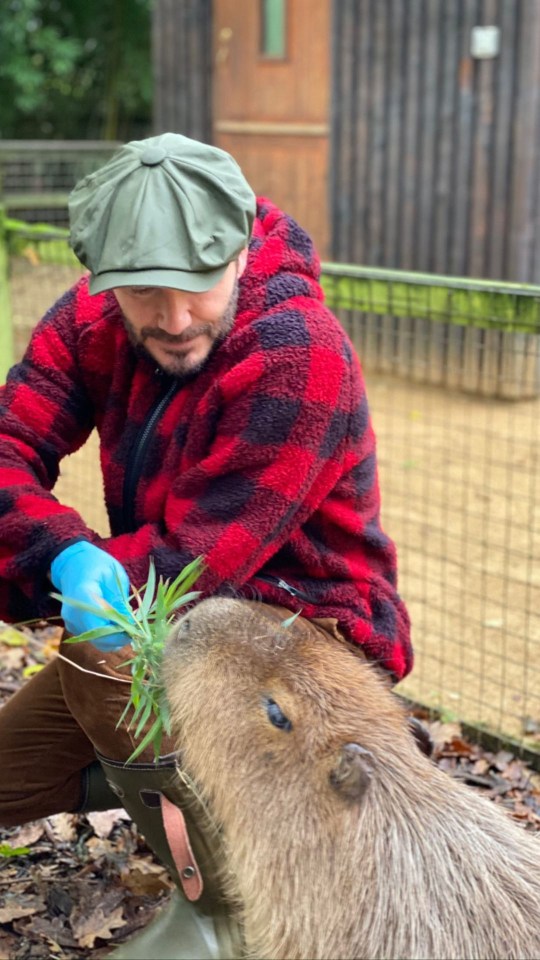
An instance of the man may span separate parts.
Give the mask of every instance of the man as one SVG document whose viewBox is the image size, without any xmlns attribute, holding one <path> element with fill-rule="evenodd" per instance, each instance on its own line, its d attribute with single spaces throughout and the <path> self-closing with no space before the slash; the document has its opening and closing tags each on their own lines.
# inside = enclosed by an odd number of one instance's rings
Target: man
<svg viewBox="0 0 540 960">
<path fill-rule="evenodd" d="M 200 554 L 206 568 L 196 587 L 206 595 L 226 591 L 298 612 L 318 629 L 335 630 L 397 680 L 411 668 L 408 615 L 396 591 L 395 548 L 380 527 L 375 444 L 359 365 L 344 331 L 323 304 L 317 256 L 305 231 L 267 200 L 257 202 L 234 159 L 222 151 L 173 133 L 127 144 L 106 165 L 77 185 L 70 199 L 71 246 L 90 273 L 65 294 L 38 325 L 22 362 L 13 368 L 0 397 L 0 616 L 11 621 L 59 613 L 50 590 L 93 605 L 99 596 L 119 607 L 126 603 L 130 585 L 144 584 L 152 557 L 158 574 L 169 578 Z M 0 824 L 11 825 L 64 810 L 83 810 L 112 802 L 101 770 L 128 806 L 123 763 L 131 751 L 126 730 L 114 731 L 125 691 L 57 661 L 31 680 L 0 712 Z M 52 494 L 60 460 L 83 444 L 95 426 L 100 436 L 102 473 L 112 536 L 100 538 L 75 511 L 60 504 Z M 87 668 L 117 676 L 126 637 L 120 634 L 101 640 L 100 652 L 88 644 L 66 648 L 66 655 Z M 72 635 L 104 623 L 65 600 L 61 613 Z"/>
</svg>

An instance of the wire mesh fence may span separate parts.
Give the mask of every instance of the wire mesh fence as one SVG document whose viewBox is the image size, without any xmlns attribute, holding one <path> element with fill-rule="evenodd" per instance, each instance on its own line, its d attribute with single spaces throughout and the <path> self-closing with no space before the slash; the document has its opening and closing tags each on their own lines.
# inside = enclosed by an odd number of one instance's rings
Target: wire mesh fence
<svg viewBox="0 0 540 960">
<path fill-rule="evenodd" d="M 349 267 L 328 263 L 323 274 L 327 301 L 347 329 L 363 364 L 378 444 L 384 527 L 398 545 L 401 592 L 411 612 L 416 660 L 414 671 L 398 688 L 403 695 L 510 742 L 540 758 L 540 288 Z M 81 272 L 57 234 L 50 239 L 31 237 L 31 231 L 11 230 L 10 282 L 16 356 L 20 355 L 37 319 Z M 88 523 L 104 535 L 108 529 L 101 491 L 97 440 L 93 436 L 85 448 L 64 462 L 56 495 L 81 511 Z"/>
<path fill-rule="evenodd" d="M 67 226 L 67 198 L 77 181 L 92 172 L 108 159 L 119 144 L 113 141 L 60 141 L 2 140 L 0 144 L 0 189 L 5 207 L 10 214 L 30 222 L 46 222 L 52 225 Z"/>
<path fill-rule="evenodd" d="M 384 524 L 398 545 L 401 590 L 411 613 L 416 659 L 414 673 L 399 687 L 408 697 L 540 751 L 540 481 L 538 472 L 540 447 L 540 288 L 327 265 L 325 281 L 327 300 L 347 329 L 362 360 L 378 442 Z"/>
</svg>

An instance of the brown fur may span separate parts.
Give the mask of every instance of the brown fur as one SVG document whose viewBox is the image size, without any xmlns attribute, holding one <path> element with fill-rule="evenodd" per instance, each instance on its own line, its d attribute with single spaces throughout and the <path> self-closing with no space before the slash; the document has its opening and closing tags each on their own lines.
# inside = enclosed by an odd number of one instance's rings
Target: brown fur
<svg viewBox="0 0 540 960">
<path fill-rule="evenodd" d="M 306 960 L 401 958 L 440 960 L 520 960 L 540 957 L 540 844 L 496 807 L 436 768 L 414 745 L 402 707 L 372 667 L 356 657 L 351 649 L 317 632 L 302 619 L 283 629 L 279 614 L 261 604 L 213 598 L 198 605 L 175 629 L 168 645 L 165 673 L 174 726 L 186 768 L 194 777 L 224 833 L 234 896 L 241 902 L 248 952 L 255 957 Z M 294 725 L 288 733 L 270 724 L 264 698 L 271 697 Z"/>
</svg>

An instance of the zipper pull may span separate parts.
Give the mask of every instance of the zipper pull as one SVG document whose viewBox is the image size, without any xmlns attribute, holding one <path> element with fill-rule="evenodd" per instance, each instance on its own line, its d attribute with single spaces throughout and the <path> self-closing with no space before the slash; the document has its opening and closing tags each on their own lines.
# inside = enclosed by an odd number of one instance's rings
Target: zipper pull
<svg viewBox="0 0 540 960">
<path fill-rule="evenodd" d="M 289 584 L 281 578 L 277 578 L 277 585 L 282 589 L 289 593 L 290 596 L 297 597 L 297 591 Z"/>
</svg>

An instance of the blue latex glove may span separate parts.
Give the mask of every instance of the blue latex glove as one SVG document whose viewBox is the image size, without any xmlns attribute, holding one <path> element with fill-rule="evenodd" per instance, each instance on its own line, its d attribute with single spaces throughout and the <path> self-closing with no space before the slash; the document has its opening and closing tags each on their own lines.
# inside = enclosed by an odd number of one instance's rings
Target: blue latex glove
<svg viewBox="0 0 540 960">
<path fill-rule="evenodd" d="M 74 636 L 93 629 L 112 625 L 110 620 L 69 604 L 68 600 L 77 600 L 95 606 L 103 599 L 121 613 L 125 613 L 129 607 L 128 599 L 129 591 L 129 578 L 123 566 L 106 552 L 86 541 L 81 541 L 69 545 L 56 556 L 51 565 L 50 577 L 59 593 L 68 598 L 62 605 L 61 614 L 67 630 Z M 92 641 L 94 645 L 103 652 L 110 652 L 130 642 L 128 636 L 123 631 Z"/>
</svg>

